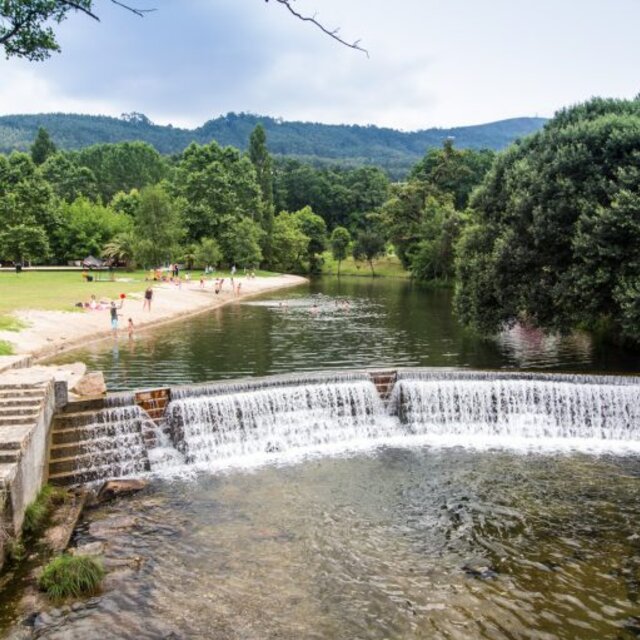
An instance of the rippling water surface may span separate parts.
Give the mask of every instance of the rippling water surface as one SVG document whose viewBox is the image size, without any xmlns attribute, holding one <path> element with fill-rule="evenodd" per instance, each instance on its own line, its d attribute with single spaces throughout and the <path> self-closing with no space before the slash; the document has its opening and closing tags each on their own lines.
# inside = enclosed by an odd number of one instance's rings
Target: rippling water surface
<svg viewBox="0 0 640 640">
<path fill-rule="evenodd" d="M 188 638 L 251 639 L 350 638 L 392 639 L 453 638 L 628 639 L 637 637 L 640 581 L 640 462 L 637 458 L 570 456 L 446 450 L 383 448 L 366 455 L 308 460 L 305 464 L 260 469 L 165 483 L 158 481 L 137 496 L 89 512 L 75 543 L 106 542 L 107 565 L 112 568 L 102 600 L 81 615 L 68 614 L 39 637 L 46 638 Z"/>
<path fill-rule="evenodd" d="M 515 368 L 575 371 L 640 371 L 640 355 L 611 347 L 600 347 L 584 334 L 552 338 L 534 330 L 516 327 L 493 339 L 483 339 L 463 330 L 452 313 L 450 290 L 429 290 L 403 280 L 355 278 L 326 278 L 261 299 L 237 303 L 148 332 L 139 332 L 131 342 L 125 335 L 117 341 L 106 340 L 58 358 L 57 362 L 85 361 L 92 369 L 103 370 L 110 390 L 137 388 L 285 372 L 362 367 L 409 366 L 445 366 L 483 368 Z"/>
<path fill-rule="evenodd" d="M 640 457 L 628 455 L 498 451 L 412 446 L 406 441 L 369 450 L 221 472 L 153 482 L 143 493 L 88 511 L 73 544 L 102 548 L 110 571 L 101 596 L 75 612 L 65 612 L 37 635 L 48 640 L 132 638 L 273 639 L 554 639 L 632 640 L 640 635 Z M 104 370 L 111 390 L 295 371 L 383 366 L 441 366 L 606 372 L 640 372 L 639 355 L 596 345 L 585 334 L 553 338 L 518 326 L 489 341 L 464 332 L 452 315 L 450 291 L 427 291 L 404 281 L 329 278 L 266 298 L 234 304 L 170 326 L 71 353 L 58 361 L 84 359 L 92 368 Z M 23 627 L 14 626 L 10 637 L 25 638 Z"/>
</svg>

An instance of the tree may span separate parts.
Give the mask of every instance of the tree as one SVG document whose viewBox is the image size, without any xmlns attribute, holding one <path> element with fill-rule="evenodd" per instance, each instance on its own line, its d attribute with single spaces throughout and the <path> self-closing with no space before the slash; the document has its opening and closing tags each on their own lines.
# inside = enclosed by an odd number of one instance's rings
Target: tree
<svg viewBox="0 0 640 640">
<path fill-rule="evenodd" d="M 208 266 L 217 267 L 223 259 L 222 251 L 217 241 L 212 238 L 202 238 L 196 248 L 194 253 L 195 255 L 195 263 L 201 267 L 206 267 Z"/>
<path fill-rule="evenodd" d="M 81 196 L 95 201 L 97 197 L 97 183 L 95 175 L 89 168 L 79 165 L 69 154 L 57 153 L 48 157 L 41 167 L 42 174 L 58 197 L 67 202 L 72 202 Z"/>
<path fill-rule="evenodd" d="M 288 212 L 284 211 L 275 216 L 272 241 L 273 253 L 273 267 L 282 272 L 299 271 L 305 270 L 301 262 L 308 252 L 310 239 L 304 232 L 296 215 Z"/>
<path fill-rule="evenodd" d="M 47 130 L 43 127 L 39 127 L 35 140 L 31 148 L 31 155 L 33 162 L 37 165 L 42 165 L 48 157 L 56 153 L 56 147 L 51 139 Z"/>
<path fill-rule="evenodd" d="M 348 248 L 351 241 L 351 237 L 348 230 L 343 227 L 336 227 L 333 231 L 330 238 L 330 244 L 333 258 L 338 261 L 338 276 L 340 276 L 340 270 L 341 262 L 348 256 Z"/>
<path fill-rule="evenodd" d="M 311 207 L 307 206 L 293 213 L 292 215 L 302 233 L 308 238 L 308 243 L 306 251 L 306 256 L 309 272 L 315 273 L 320 271 L 321 264 L 321 260 L 320 256 L 326 247 L 326 238 L 327 232 L 326 225 L 323 219 L 312 211 Z"/>
<path fill-rule="evenodd" d="M 609 335 L 638 343 L 640 336 L 632 325 L 638 307 L 633 297 L 640 279 L 640 262 L 637 249 L 640 238 L 640 169 L 640 100 L 594 100 L 559 112 L 542 131 L 513 146 L 498 156 L 481 187 L 471 199 L 472 225 L 463 234 L 457 249 L 457 274 L 456 307 L 462 320 L 486 332 L 499 330 L 503 325 L 520 321 L 551 330 L 568 331 L 578 326 L 589 329 L 605 329 Z"/>
<path fill-rule="evenodd" d="M 22 57 L 32 61 L 39 61 L 50 57 L 51 53 L 61 51 L 50 23 L 61 23 L 70 13 L 81 12 L 97 20 L 98 18 L 92 10 L 94 0 L 4 0 L 0 5 L 0 45 L 4 48 L 7 58 L 13 56 Z M 151 10 L 133 8 L 118 0 L 110 1 L 140 16 Z"/>
<path fill-rule="evenodd" d="M 79 198 L 72 203 L 61 203 L 60 212 L 61 225 L 54 234 L 54 252 L 57 259 L 62 262 L 83 258 L 89 255 L 100 255 L 106 244 L 116 236 L 131 231 L 132 227 L 132 219 L 125 214 L 118 213 L 109 208 L 92 202 L 84 198 Z"/>
<path fill-rule="evenodd" d="M 116 235 L 103 247 L 102 256 L 113 260 L 119 263 L 123 263 L 127 269 L 133 264 L 136 251 L 136 237 L 132 231 L 126 231 Z"/>
<path fill-rule="evenodd" d="M 248 268 L 252 268 L 258 265 L 262 259 L 262 255 L 261 244 L 264 232 L 257 223 L 249 218 L 244 217 L 238 220 L 231 220 L 225 226 L 225 232 L 222 234 L 221 241 L 225 257 L 229 264 L 235 264 L 240 267 Z"/>
<path fill-rule="evenodd" d="M 385 253 L 385 243 L 384 239 L 379 233 L 371 229 L 369 230 L 362 230 L 358 232 L 353 247 L 352 253 L 355 260 L 366 260 L 369 264 L 372 276 L 375 276 L 373 264 L 373 260 Z"/>
<path fill-rule="evenodd" d="M 274 213 L 273 190 L 273 163 L 266 145 L 266 135 L 265 130 L 261 123 L 257 123 L 251 134 L 249 142 L 249 157 L 255 170 L 257 182 L 260 188 L 262 200 L 262 227 L 265 232 L 264 239 L 264 258 L 268 264 L 271 260 L 271 237 L 273 230 Z"/>
<path fill-rule="evenodd" d="M 59 24 L 71 13 L 82 13 L 96 20 L 100 20 L 93 9 L 95 0 L 4 0 L 0 5 L 0 46 L 4 47 L 7 57 L 15 56 L 34 61 L 49 58 L 52 52 L 60 52 L 53 28 L 48 25 L 52 22 Z M 367 51 L 360 46 L 359 41 L 348 42 L 339 35 L 339 29 L 329 29 L 314 16 L 305 16 L 294 9 L 291 4 L 291 0 L 276 0 L 274 1 L 286 7 L 292 15 L 301 20 L 312 24 L 328 36 L 345 46 L 363 52 L 368 56 Z M 156 9 L 141 9 L 133 7 L 119 0 L 111 0 L 111 2 L 139 16 L 143 16 Z"/>
<path fill-rule="evenodd" d="M 184 237 L 184 229 L 179 207 L 180 203 L 171 198 L 163 186 L 157 185 L 144 188 L 140 193 L 140 202 L 135 216 L 134 229 L 136 237 L 135 256 L 137 263 L 147 267 L 156 267 L 174 258 Z"/>
<path fill-rule="evenodd" d="M 176 168 L 173 184 L 173 193 L 183 198 L 186 204 L 185 219 L 189 240 L 197 242 L 204 237 L 212 237 L 220 240 L 223 235 L 228 235 L 230 225 L 246 216 L 260 225 L 262 208 L 260 187 L 257 182 L 255 170 L 250 160 L 236 149 L 229 147 L 223 148 L 215 142 L 206 145 L 191 144 L 183 153 Z"/>
<path fill-rule="evenodd" d="M 51 239 L 60 222 L 50 186 L 45 180 L 29 155 L 15 152 L 8 157 L 0 155 L 0 230 L 19 224 L 23 224 L 29 227 L 39 227 L 44 230 L 47 238 Z"/>
<path fill-rule="evenodd" d="M 49 250 L 49 246 L 46 234 L 42 228 L 33 225 L 23 224 L 18 224 L 5 231 L 0 232 L 0 254 L 12 260 L 16 263 L 22 264 L 25 260 L 28 261 L 42 259 L 48 255 Z"/>
</svg>

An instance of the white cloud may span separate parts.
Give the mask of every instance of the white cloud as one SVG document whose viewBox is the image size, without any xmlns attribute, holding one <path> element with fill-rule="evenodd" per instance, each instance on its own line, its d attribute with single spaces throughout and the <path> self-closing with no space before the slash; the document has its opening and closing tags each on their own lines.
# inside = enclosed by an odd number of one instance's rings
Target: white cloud
<svg viewBox="0 0 640 640">
<path fill-rule="evenodd" d="M 635 27 L 640 19 L 640 4 L 633 0 L 613 0 L 605 8 L 601 0 L 538 0 L 535 6 L 504 0 L 480 3 L 475 0 L 404 0 L 298 0 L 295 7 L 307 14 L 317 14 L 329 28 L 339 26 L 346 40 L 361 38 L 371 57 L 340 46 L 313 27 L 294 18 L 277 3 L 254 0 L 177 0 L 158 3 L 158 11 L 141 20 L 109 3 L 100 3 L 102 22 L 75 15 L 61 25 L 59 32 L 63 53 L 42 64 L 0 59 L 0 114 L 66 111 L 115 115 L 133 110 L 144 112 L 154 121 L 192 127 L 230 110 L 322 122 L 372 124 L 407 129 L 469 124 L 525 115 L 551 115 L 557 108 L 595 95 L 632 96 L 637 93 L 636 70 L 640 64 Z"/>
</svg>

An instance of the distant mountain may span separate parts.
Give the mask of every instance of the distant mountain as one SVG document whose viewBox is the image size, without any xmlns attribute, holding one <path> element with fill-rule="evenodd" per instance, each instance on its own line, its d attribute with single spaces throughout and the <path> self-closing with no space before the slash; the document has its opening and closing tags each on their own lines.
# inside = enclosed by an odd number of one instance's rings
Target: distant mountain
<svg viewBox="0 0 640 640">
<path fill-rule="evenodd" d="M 457 148 L 487 148 L 498 150 L 507 146 L 515 140 L 539 130 L 547 120 L 543 118 L 515 118 L 486 124 L 445 129 L 434 128 L 413 132 L 405 132 L 373 126 L 341 125 L 283 121 L 275 118 L 233 113 L 210 120 L 200 127 L 192 130 L 154 124 L 142 114 L 125 114 L 120 118 L 71 114 L 54 113 L 49 114 L 0 116 L 0 152 L 7 153 L 13 150 L 28 150 L 40 125 L 47 129 L 59 149 L 77 149 L 97 143 L 111 143 L 129 140 L 142 140 L 151 144 L 162 154 L 180 153 L 190 142 L 205 143 L 215 140 L 221 144 L 246 149 L 251 132 L 257 123 L 262 123 L 266 130 L 269 149 L 273 155 L 295 157 L 319 164 L 338 163 L 352 166 L 366 164 L 373 164 L 387 169 L 393 177 L 403 175 L 429 148 L 441 146 L 446 137 L 454 137 Z"/>
</svg>

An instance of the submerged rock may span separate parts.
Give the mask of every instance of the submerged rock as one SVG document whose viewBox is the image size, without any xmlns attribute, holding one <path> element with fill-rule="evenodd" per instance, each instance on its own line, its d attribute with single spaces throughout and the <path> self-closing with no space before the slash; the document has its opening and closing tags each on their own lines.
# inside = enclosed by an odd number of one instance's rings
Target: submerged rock
<svg viewBox="0 0 640 640">
<path fill-rule="evenodd" d="M 492 566 L 477 564 L 467 564 L 462 567 L 467 576 L 482 580 L 488 580 L 498 578 L 498 573 Z"/>
<path fill-rule="evenodd" d="M 111 480 L 104 483 L 98 492 L 96 499 L 98 503 L 103 503 L 121 496 L 128 495 L 142 490 L 149 484 L 147 480 L 133 478 L 135 479 L 115 480 Z"/>
</svg>

